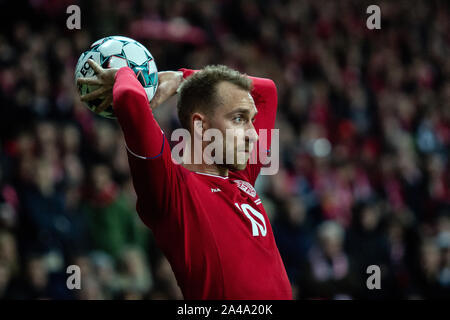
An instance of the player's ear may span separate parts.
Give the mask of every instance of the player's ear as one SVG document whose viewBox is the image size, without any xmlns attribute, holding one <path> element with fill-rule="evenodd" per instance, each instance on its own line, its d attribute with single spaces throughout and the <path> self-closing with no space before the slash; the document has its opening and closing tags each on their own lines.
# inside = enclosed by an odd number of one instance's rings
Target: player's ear
<svg viewBox="0 0 450 320">
<path fill-rule="evenodd" d="M 204 123 L 204 119 L 205 121 L 204 115 L 203 115 L 199 113 L 194 113 L 192 116 L 192 122 L 191 122 L 193 130 L 194 135 L 201 138 L 203 136 L 203 132 L 204 128 L 203 129 Z"/>
</svg>

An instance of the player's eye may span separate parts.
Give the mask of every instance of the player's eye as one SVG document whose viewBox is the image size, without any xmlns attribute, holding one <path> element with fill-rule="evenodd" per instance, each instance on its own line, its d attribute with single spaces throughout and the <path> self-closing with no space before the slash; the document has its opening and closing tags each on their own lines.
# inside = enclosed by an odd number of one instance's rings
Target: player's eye
<svg viewBox="0 0 450 320">
<path fill-rule="evenodd" d="M 243 117 L 239 115 L 240 116 L 235 116 L 233 119 L 234 122 L 237 123 L 241 123 L 245 120 L 244 119 Z"/>
</svg>

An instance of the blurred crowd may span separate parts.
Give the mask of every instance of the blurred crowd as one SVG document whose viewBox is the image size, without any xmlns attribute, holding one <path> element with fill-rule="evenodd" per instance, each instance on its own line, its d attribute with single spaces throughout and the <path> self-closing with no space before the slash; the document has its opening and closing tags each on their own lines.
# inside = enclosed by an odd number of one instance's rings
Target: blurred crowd
<svg viewBox="0 0 450 320">
<path fill-rule="evenodd" d="M 378 1 L 382 17 L 380 30 L 368 30 L 366 25 L 368 1 L 282 0 L 83 1 L 2 1 L 4 15 L 0 43 L 0 299 L 183 299 L 170 266 L 154 241 L 151 231 L 144 226 L 135 212 L 135 198 L 122 135 L 116 122 L 98 117 L 81 104 L 74 83 L 74 68 L 79 56 L 94 41 L 107 35 L 124 35 L 134 38 L 147 46 L 154 56 L 159 70 L 175 70 L 182 67 L 199 69 L 208 64 L 225 64 L 249 75 L 271 78 L 277 84 L 279 99 L 276 127 L 280 129 L 281 170 L 275 176 L 260 176 L 256 186 L 271 220 L 275 236 L 292 285 L 295 299 L 421 299 L 450 298 L 450 34 L 450 4 L 446 1 Z M 154 112 L 166 135 L 179 126 L 174 98 Z M 81 267 L 82 290 L 69 290 L 66 285 L 68 265 L 77 265 Z M 81 30 L 68 30 L 66 9 L 72 3 L 81 7 Z M 368 269 L 373 264 L 381 269 L 381 290 L 367 290 Z"/>
</svg>

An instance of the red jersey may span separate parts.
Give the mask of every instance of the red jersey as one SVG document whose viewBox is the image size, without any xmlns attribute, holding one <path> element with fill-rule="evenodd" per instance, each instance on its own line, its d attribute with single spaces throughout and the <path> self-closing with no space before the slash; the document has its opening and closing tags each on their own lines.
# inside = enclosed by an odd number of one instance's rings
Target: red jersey
<svg viewBox="0 0 450 320">
<path fill-rule="evenodd" d="M 292 290 L 274 238 L 267 214 L 254 188 L 254 184 L 262 164 L 248 164 L 245 170 L 230 172 L 228 177 L 192 172 L 172 161 L 168 140 L 153 117 L 145 91 L 130 68 L 122 68 L 117 72 L 113 92 L 114 112 L 123 131 L 128 151 L 128 158 L 134 186 L 137 196 L 137 212 L 145 224 L 152 229 L 157 243 L 169 261 L 185 299 L 292 299 Z M 254 124 L 256 131 L 261 128 L 270 129 L 274 126 L 277 103 L 276 88 L 272 80 L 250 77 L 253 82 L 252 94 L 258 111 Z M 185 78 L 195 71 L 182 69 Z"/>
</svg>

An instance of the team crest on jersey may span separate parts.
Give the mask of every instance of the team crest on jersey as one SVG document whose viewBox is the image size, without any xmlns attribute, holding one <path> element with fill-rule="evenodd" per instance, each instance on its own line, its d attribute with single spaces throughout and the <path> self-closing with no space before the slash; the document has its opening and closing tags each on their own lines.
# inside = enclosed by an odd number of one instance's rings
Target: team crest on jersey
<svg viewBox="0 0 450 320">
<path fill-rule="evenodd" d="M 233 180 L 233 182 L 235 182 L 239 188 L 251 196 L 254 197 L 256 196 L 256 192 L 252 185 L 249 183 L 245 181 L 239 180 Z"/>
</svg>

